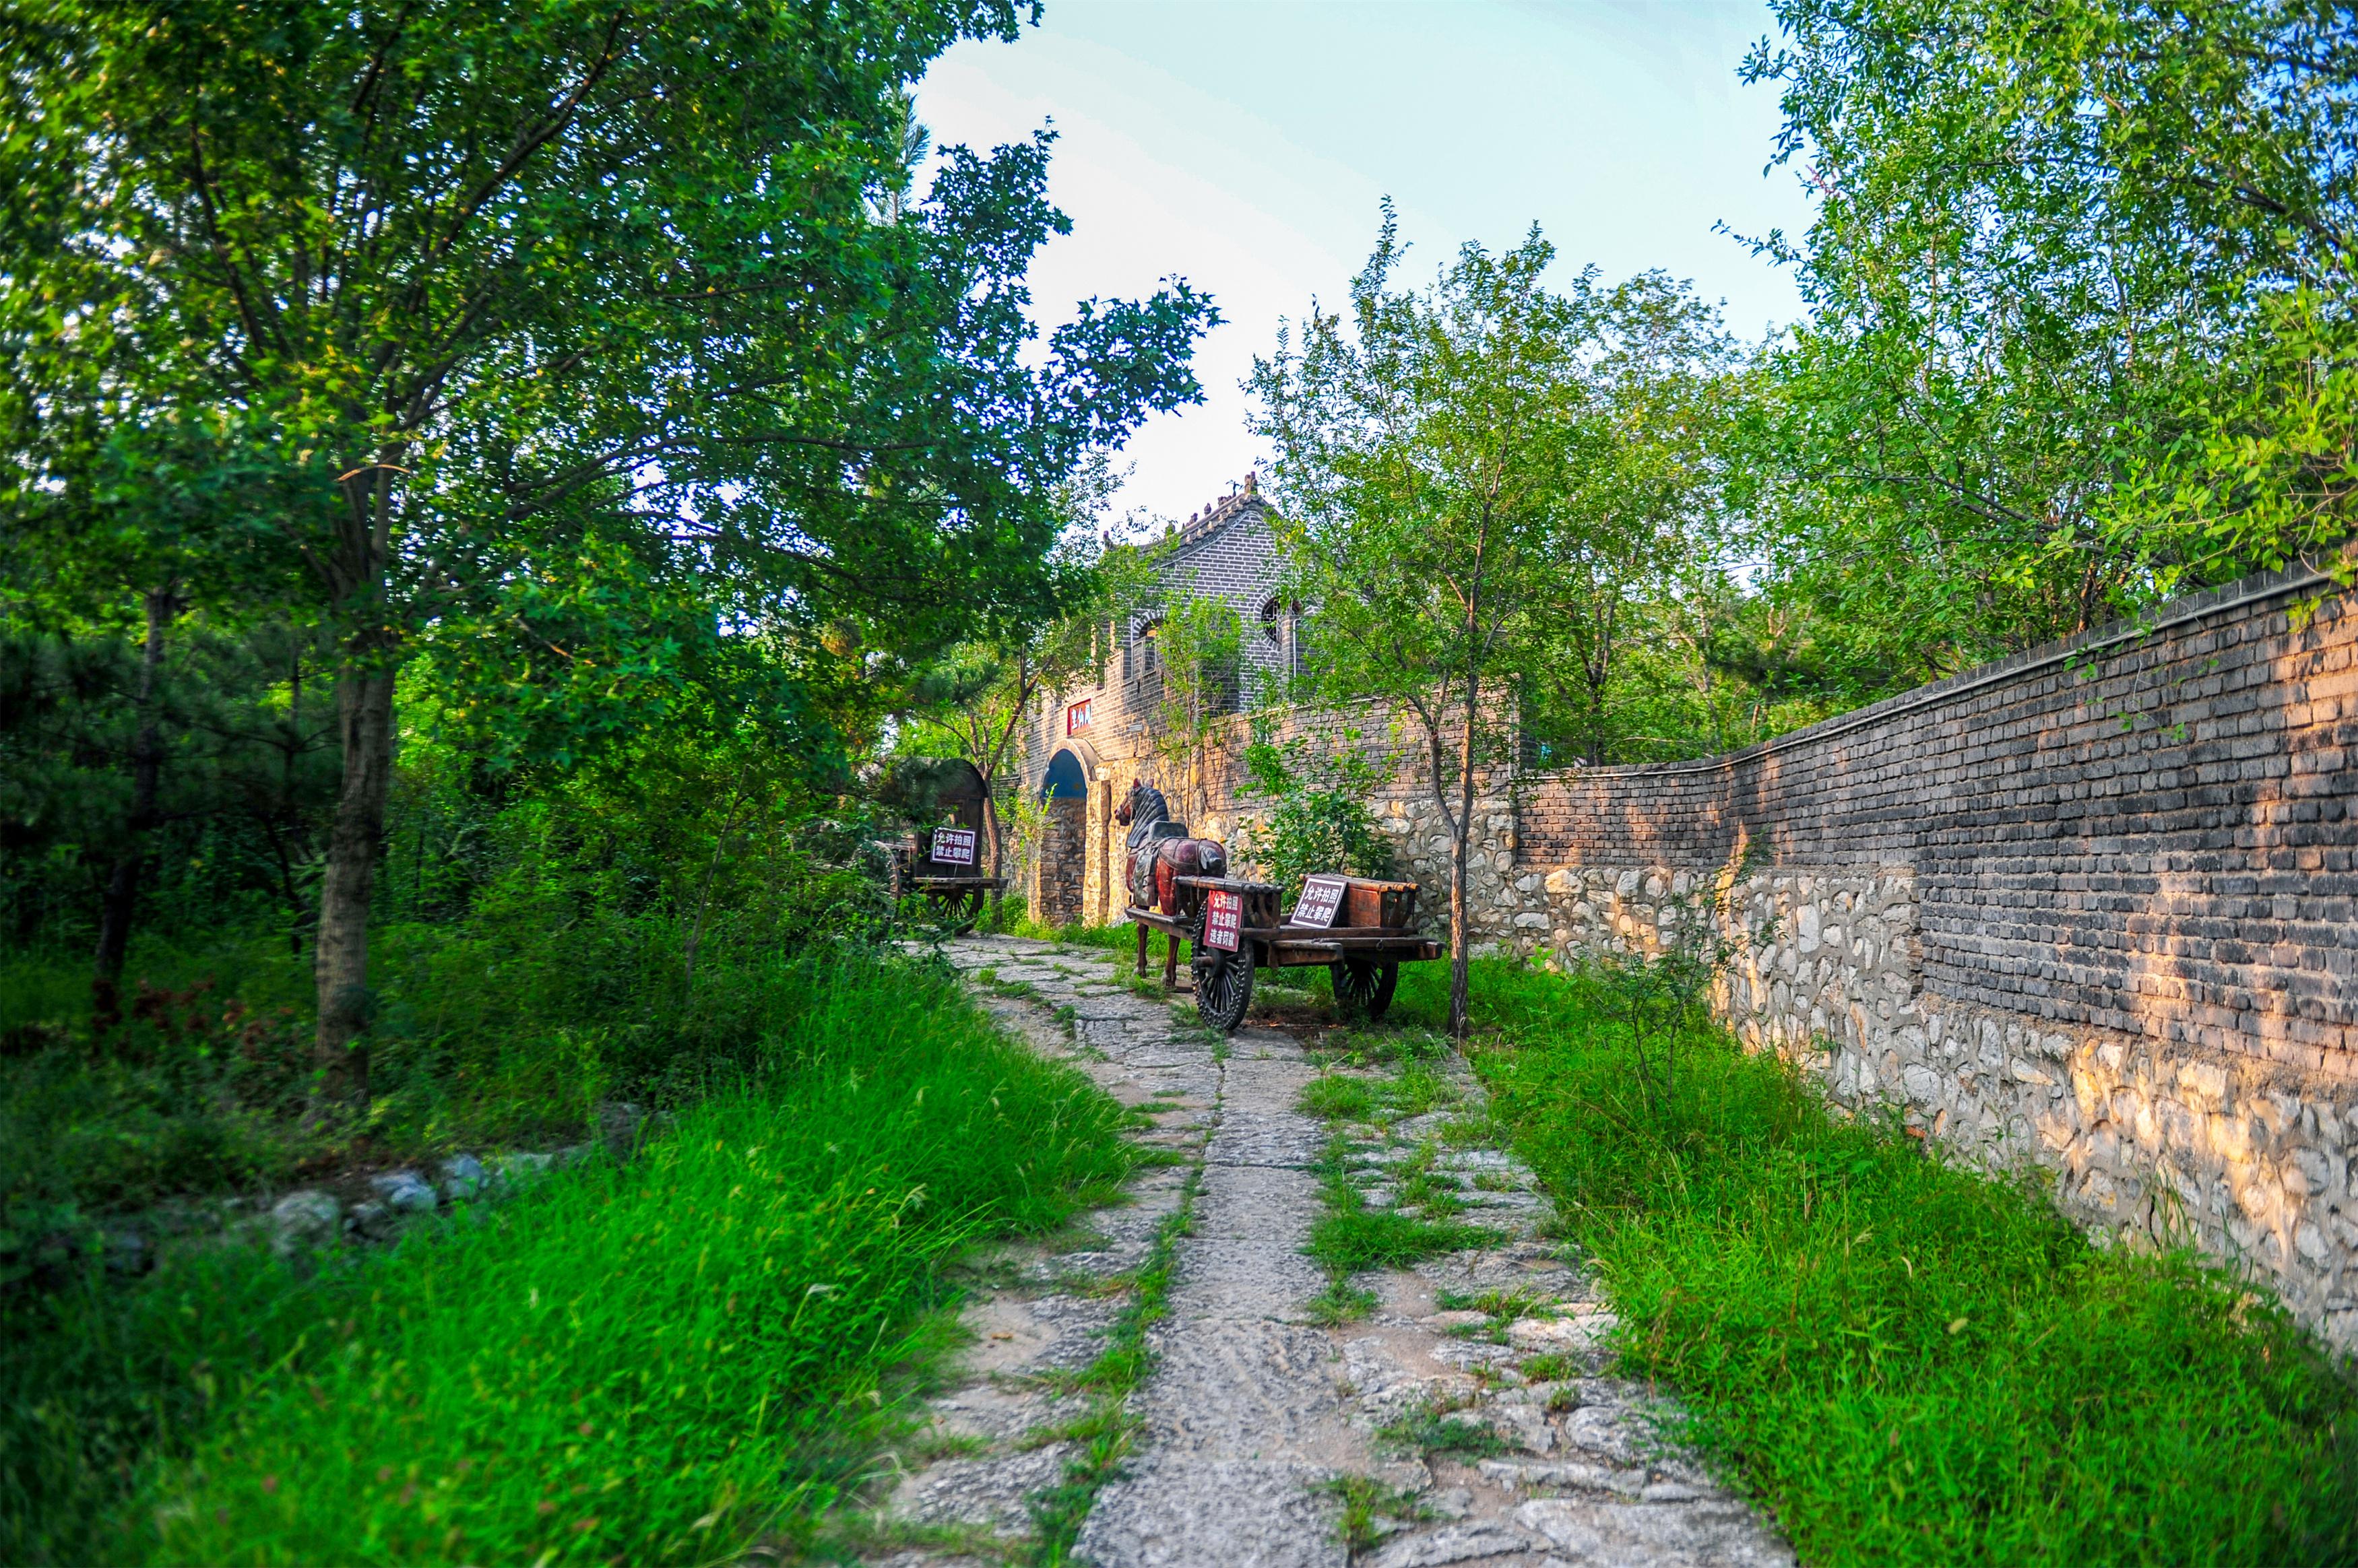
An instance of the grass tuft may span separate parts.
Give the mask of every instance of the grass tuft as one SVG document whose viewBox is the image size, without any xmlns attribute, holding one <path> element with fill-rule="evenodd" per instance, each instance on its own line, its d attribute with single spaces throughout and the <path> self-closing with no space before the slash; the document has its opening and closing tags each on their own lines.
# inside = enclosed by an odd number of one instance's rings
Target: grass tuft
<svg viewBox="0 0 2358 1568">
<path fill-rule="evenodd" d="M 1422 1455 L 1447 1454 L 1469 1460 L 1494 1457 L 1507 1451 L 1508 1444 L 1487 1425 L 1458 1417 L 1439 1407 L 1430 1407 L 1378 1430 L 1378 1439 L 1407 1451 Z"/>
<path fill-rule="evenodd" d="M 1414 1493 L 1364 1476 L 1344 1475 L 1317 1484 L 1314 1489 L 1335 1498 L 1340 1504 L 1337 1533 L 1347 1552 L 1356 1557 L 1373 1549 L 1387 1533 L 1378 1521 L 1415 1522 L 1433 1517 Z"/>
</svg>

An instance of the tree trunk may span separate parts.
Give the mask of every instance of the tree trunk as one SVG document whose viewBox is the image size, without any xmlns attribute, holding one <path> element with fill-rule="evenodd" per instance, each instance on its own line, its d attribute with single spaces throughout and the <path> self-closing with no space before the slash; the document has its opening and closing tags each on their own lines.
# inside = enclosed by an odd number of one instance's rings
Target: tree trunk
<svg viewBox="0 0 2358 1568">
<path fill-rule="evenodd" d="M 343 774 L 327 852 L 314 949 L 319 1011 L 314 1053 L 323 1100 L 365 1101 L 368 1091 L 368 1058 L 364 1034 L 371 1010 L 367 981 L 368 928 L 377 858 L 381 849 L 392 765 L 395 673 L 384 638 L 355 638 L 338 679 L 336 694 Z"/>
<path fill-rule="evenodd" d="M 1002 831 L 994 798 L 991 779 L 985 777 L 981 806 L 987 849 L 987 875 L 995 879 L 1002 875 Z M 1004 890 L 994 888 L 989 895 L 994 905 L 1001 902 Z"/>
<path fill-rule="evenodd" d="M 173 583 L 168 583 L 146 593 L 146 640 L 135 706 L 140 715 L 133 750 L 133 806 L 124 841 L 114 862 L 103 899 L 93 986 L 99 1018 L 116 1016 L 116 1001 L 151 832 L 157 824 L 160 782 L 161 751 L 157 687 L 164 655 L 165 634 L 176 605 Z"/>
<path fill-rule="evenodd" d="M 1448 1028 L 1451 1038 L 1462 1044 L 1468 1031 L 1469 985 L 1467 872 L 1475 795 L 1474 772 L 1477 692 L 1476 683 L 1469 680 L 1466 710 L 1462 717 L 1459 764 L 1459 800 L 1452 847 L 1450 931 L 1452 950 Z"/>
</svg>

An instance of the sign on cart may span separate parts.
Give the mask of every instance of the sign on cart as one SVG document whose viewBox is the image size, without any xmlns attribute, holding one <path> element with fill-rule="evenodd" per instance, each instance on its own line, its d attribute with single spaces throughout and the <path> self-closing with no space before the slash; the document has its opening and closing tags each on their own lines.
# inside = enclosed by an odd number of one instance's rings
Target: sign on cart
<svg viewBox="0 0 2358 1568">
<path fill-rule="evenodd" d="M 931 859 L 936 863 L 972 867 L 976 862 L 977 833 L 972 829 L 951 827 L 936 828 L 933 836 Z"/>
<path fill-rule="evenodd" d="M 1202 945 L 1206 948 L 1232 953 L 1239 949 L 1242 921 L 1243 901 L 1236 892 L 1216 890 L 1208 893 Z"/>
<path fill-rule="evenodd" d="M 1340 875 L 1323 874 L 1307 877 L 1303 892 L 1290 922 L 1296 926 L 1331 927 L 1348 886 L 1348 879 Z"/>
</svg>

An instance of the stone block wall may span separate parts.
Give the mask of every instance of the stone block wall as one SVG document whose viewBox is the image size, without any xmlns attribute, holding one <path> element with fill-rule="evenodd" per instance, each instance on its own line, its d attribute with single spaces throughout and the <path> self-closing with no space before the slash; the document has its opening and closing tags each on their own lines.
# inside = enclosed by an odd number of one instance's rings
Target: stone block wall
<svg viewBox="0 0 2358 1568">
<path fill-rule="evenodd" d="M 1061 797 L 1044 802 L 1044 817 L 1024 881 L 1028 908 L 1033 918 L 1054 926 L 1079 922 L 1083 912 L 1081 868 L 1087 841 L 1087 800 L 1078 797 Z"/>
<path fill-rule="evenodd" d="M 2301 1318 L 2343 1346 L 2358 1348 L 2358 611 L 2312 576 L 2264 577 L 1923 688 L 1735 754 L 1687 763 L 1496 774 L 1482 780 L 1468 883 L 1476 947 L 1568 966 L 1598 947 L 1650 947 L 1682 910 L 1706 909 L 1738 946 L 1719 1005 L 1742 1039 L 1804 1064 L 1846 1105 L 1896 1108 L 1951 1152 L 1996 1167 L 2042 1166 L 2055 1175 L 2059 1205 L 2099 1238 L 2141 1245 L 2189 1241 L 2270 1284 Z M 1429 790 L 1405 775 L 1376 803 L 1434 926 L 1445 921 L 1448 838 Z"/>
</svg>

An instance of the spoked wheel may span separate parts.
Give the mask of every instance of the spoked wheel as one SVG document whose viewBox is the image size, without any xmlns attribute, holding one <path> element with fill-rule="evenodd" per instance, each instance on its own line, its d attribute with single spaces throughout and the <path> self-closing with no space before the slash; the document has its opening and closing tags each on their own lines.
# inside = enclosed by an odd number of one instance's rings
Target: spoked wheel
<svg viewBox="0 0 2358 1568">
<path fill-rule="evenodd" d="M 1253 983 L 1253 964 L 1251 952 L 1200 952 L 1193 965 L 1197 1012 L 1203 1023 L 1224 1033 L 1232 1033 L 1243 1021 L 1249 1008 Z"/>
<path fill-rule="evenodd" d="M 1379 1020 L 1388 1009 L 1395 990 L 1399 968 L 1397 960 L 1338 959 L 1329 965 L 1332 988 L 1339 1013 L 1347 1019 Z"/>
<path fill-rule="evenodd" d="M 985 897 L 983 890 L 975 888 L 953 892 L 944 899 L 941 913 L 943 920 L 955 935 L 963 935 L 970 933 L 979 919 L 983 908 Z"/>
</svg>

